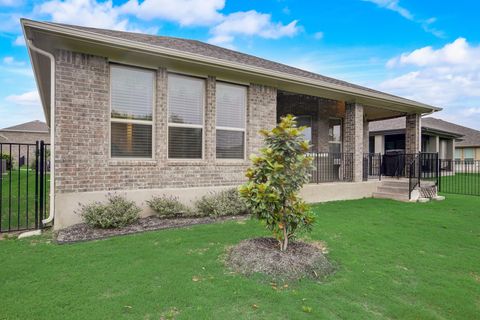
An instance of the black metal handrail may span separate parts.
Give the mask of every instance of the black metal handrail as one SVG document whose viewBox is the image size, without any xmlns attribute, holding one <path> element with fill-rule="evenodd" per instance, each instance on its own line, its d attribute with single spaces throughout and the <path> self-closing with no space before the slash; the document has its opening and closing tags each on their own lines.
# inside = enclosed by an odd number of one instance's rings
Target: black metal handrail
<svg viewBox="0 0 480 320">
<path fill-rule="evenodd" d="M 419 163 L 418 159 L 419 161 L 420 154 L 417 154 L 414 158 L 409 164 L 408 166 L 409 182 L 409 199 L 411 199 L 412 192 L 418 184 L 419 187 L 420 185 L 420 174 L 416 174 L 419 167 L 418 163 Z"/>
<path fill-rule="evenodd" d="M 432 181 L 437 188 L 439 181 L 439 177 L 440 165 L 438 155 L 438 153 L 425 153 L 419 152 L 408 165 L 409 187 L 409 199 L 411 199 L 411 195 L 413 190 L 417 187 L 421 187 L 421 180 Z"/>
<path fill-rule="evenodd" d="M 381 180 L 382 172 L 382 155 L 379 153 L 364 153 L 363 158 L 363 180 L 366 181 L 371 178 Z"/>
<path fill-rule="evenodd" d="M 320 152 L 312 152 L 308 154 L 313 158 L 313 164 L 314 168 L 311 172 L 310 182 L 313 183 L 338 182 L 349 182 L 353 181 L 353 172 L 354 162 L 353 153 L 342 153 Z"/>
</svg>

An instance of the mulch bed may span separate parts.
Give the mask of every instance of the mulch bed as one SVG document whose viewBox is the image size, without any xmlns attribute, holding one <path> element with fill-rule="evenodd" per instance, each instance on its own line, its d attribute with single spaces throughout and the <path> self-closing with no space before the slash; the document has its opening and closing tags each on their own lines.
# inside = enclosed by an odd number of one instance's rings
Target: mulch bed
<svg viewBox="0 0 480 320">
<path fill-rule="evenodd" d="M 215 218 L 209 217 L 198 217 L 166 218 L 160 218 L 153 216 L 139 219 L 131 225 L 122 228 L 112 229 L 102 229 L 90 227 L 84 223 L 74 225 L 70 227 L 61 230 L 57 232 L 56 242 L 60 244 L 70 243 L 93 240 L 102 239 L 121 235 L 125 235 L 149 231 L 177 228 L 203 224 L 208 224 L 225 221 L 243 220 L 249 217 L 246 214 L 241 216 L 228 216 Z"/>
<path fill-rule="evenodd" d="M 246 275 L 251 275 L 257 273 L 265 274 L 275 279 L 288 280 L 297 280 L 301 278 L 322 279 L 334 272 L 335 268 L 327 259 L 325 255 L 326 249 L 317 243 L 308 243 L 300 241 L 290 242 L 286 251 L 280 251 L 278 241 L 272 238 L 257 238 L 245 240 L 229 250 L 225 262 L 227 267 L 238 273 Z"/>
</svg>

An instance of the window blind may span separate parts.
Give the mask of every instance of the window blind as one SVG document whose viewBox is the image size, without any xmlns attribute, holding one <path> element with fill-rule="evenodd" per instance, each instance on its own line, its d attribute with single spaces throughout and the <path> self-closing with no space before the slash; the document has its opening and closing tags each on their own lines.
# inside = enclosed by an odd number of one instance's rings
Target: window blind
<svg viewBox="0 0 480 320">
<path fill-rule="evenodd" d="M 243 159 L 245 147 L 245 128 L 246 112 L 247 88 L 243 86 L 217 82 L 216 89 L 216 157 L 220 159 Z"/>
<path fill-rule="evenodd" d="M 169 74 L 168 79 L 168 120 L 169 124 L 168 135 L 168 157 L 172 159 L 201 159 L 203 146 L 203 116 L 205 100 L 205 81 L 202 79 L 180 75 L 173 74 Z"/>
<path fill-rule="evenodd" d="M 147 120 L 152 120 L 153 91 L 154 73 L 153 71 L 136 68 L 113 65 L 111 67 L 111 106 L 112 118 Z"/>
<path fill-rule="evenodd" d="M 152 158 L 153 122 L 154 89 L 155 71 L 138 68 L 116 65 L 110 65 L 111 97 L 111 128 L 110 133 L 111 157 L 118 158 Z"/>
<path fill-rule="evenodd" d="M 168 106 L 169 110 L 168 115 L 170 124 L 172 123 L 203 125 L 203 112 L 205 96 L 204 94 L 205 90 L 204 80 L 196 78 L 172 74 L 168 75 Z"/>
<path fill-rule="evenodd" d="M 126 123 L 117 123 L 113 122 L 111 125 L 111 152 L 112 156 L 118 157 L 141 158 L 151 157 L 152 153 L 152 125 L 146 125 Z"/>
</svg>

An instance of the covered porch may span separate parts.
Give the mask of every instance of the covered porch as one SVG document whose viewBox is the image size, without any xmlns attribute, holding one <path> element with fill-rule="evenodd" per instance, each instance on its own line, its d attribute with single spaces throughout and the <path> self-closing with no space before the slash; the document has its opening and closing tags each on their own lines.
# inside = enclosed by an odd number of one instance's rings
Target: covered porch
<svg viewBox="0 0 480 320">
<path fill-rule="evenodd" d="M 411 113 L 391 107 L 377 106 L 322 97 L 277 90 L 277 123 L 284 115 L 291 114 L 297 117 L 298 125 L 305 126 L 304 137 L 311 142 L 311 154 L 314 159 L 314 168 L 311 178 L 311 183 L 354 182 L 359 182 L 371 180 L 379 180 L 381 163 L 380 154 L 370 153 L 368 122 L 373 121 L 401 117 L 406 117 L 406 123 L 405 148 L 407 153 L 416 153 L 420 151 L 420 121 L 421 113 Z"/>
</svg>

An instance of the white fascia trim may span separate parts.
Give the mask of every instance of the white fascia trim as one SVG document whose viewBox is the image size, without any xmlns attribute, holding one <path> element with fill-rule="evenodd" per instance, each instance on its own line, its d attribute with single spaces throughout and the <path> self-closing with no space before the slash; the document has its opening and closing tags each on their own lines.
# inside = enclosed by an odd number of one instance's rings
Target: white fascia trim
<svg viewBox="0 0 480 320">
<path fill-rule="evenodd" d="M 285 80 L 296 83 L 321 88 L 340 93 L 353 95 L 359 97 L 371 99 L 383 102 L 392 102 L 405 107 L 415 107 L 435 111 L 440 111 L 442 109 L 415 101 L 360 89 L 336 84 L 281 72 L 225 60 L 177 50 L 176 49 L 166 48 L 105 35 L 101 35 L 94 32 L 80 30 L 66 26 L 59 26 L 48 23 L 22 19 L 22 25 L 71 37 L 79 38 L 91 42 L 99 42 L 104 43 L 113 47 L 127 48 L 155 54 L 167 56 L 171 58 L 221 67 L 231 69 L 242 72 L 250 72 L 259 75 L 281 80 Z"/>
</svg>

